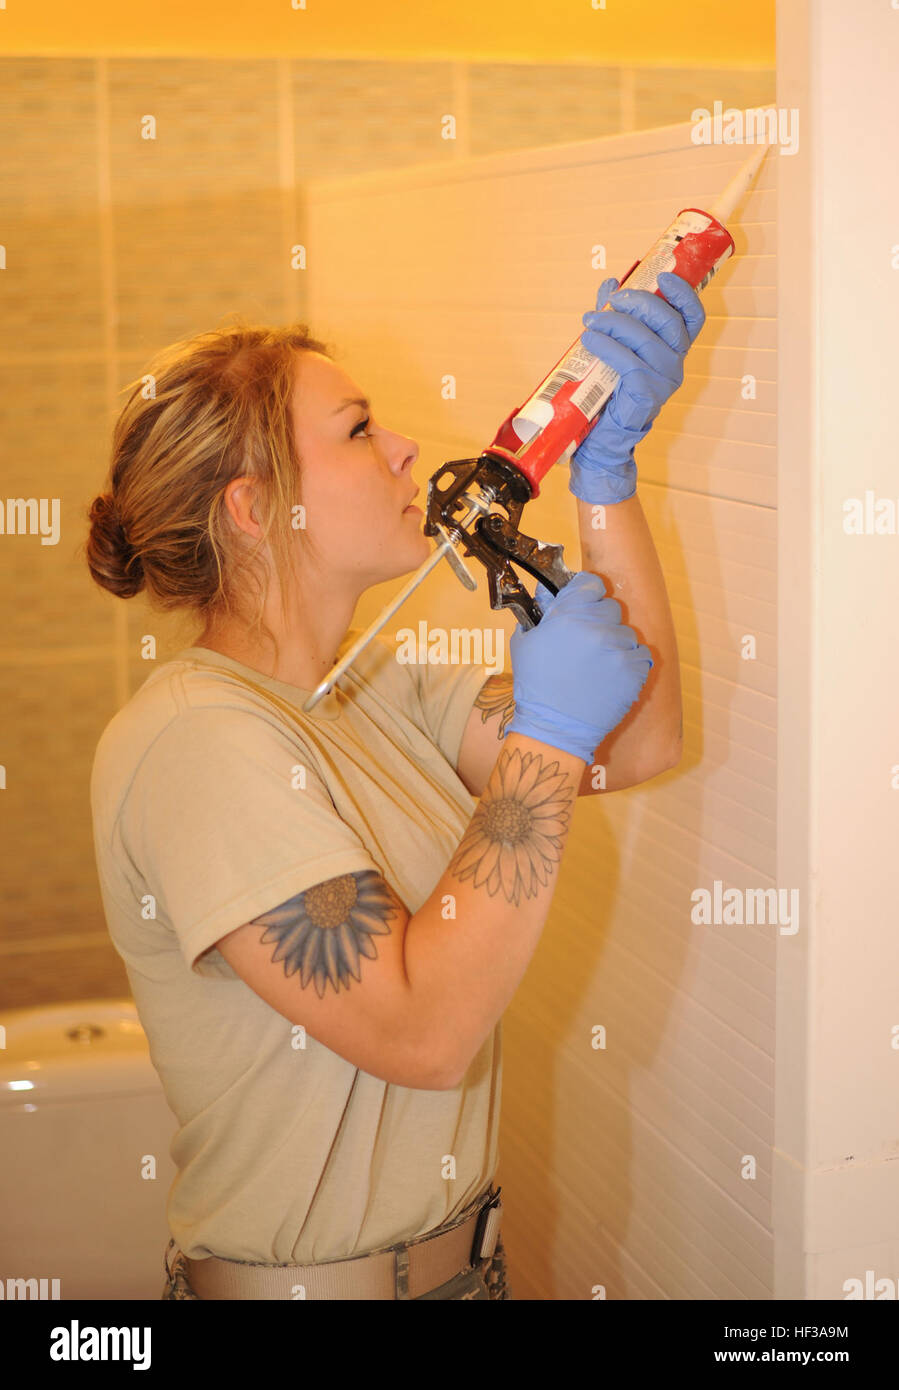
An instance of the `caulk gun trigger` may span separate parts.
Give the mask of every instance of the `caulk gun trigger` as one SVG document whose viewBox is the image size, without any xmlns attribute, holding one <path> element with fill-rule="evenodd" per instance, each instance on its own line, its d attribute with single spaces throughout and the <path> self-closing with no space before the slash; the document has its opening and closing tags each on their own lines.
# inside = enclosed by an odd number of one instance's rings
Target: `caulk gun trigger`
<svg viewBox="0 0 899 1390">
<path fill-rule="evenodd" d="M 446 557 L 452 566 L 457 576 L 466 588 L 473 590 L 477 590 L 477 581 L 459 555 L 453 542 L 445 527 L 439 523 L 435 523 L 435 529 L 442 541 L 446 546 Z"/>
</svg>

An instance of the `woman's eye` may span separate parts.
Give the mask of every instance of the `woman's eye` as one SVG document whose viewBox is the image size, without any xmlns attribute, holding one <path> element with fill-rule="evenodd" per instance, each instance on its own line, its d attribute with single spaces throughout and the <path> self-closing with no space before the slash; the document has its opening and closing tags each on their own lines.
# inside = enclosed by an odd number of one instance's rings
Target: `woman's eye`
<svg viewBox="0 0 899 1390">
<path fill-rule="evenodd" d="M 370 417 L 367 417 L 357 425 L 351 432 L 351 438 L 356 437 L 364 437 L 358 434 L 358 431 L 368 426 L 370 422 Z"/>
</svg>

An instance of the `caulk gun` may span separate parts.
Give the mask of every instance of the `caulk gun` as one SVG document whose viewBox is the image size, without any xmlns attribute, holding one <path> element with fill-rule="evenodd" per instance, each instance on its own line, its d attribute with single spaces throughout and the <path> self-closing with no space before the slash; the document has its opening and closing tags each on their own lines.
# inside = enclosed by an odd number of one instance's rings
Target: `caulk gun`
<svg viewBox="0 0 899 1390">
<path fill-rule="evenodd" d="M 428 481 L 424 533 L 439 539 L 435 549 L 393 599 L 324 677 L 302 707 L 307 712 L 326 694 L 374 636 L 444 556 L 467 589 L 476 589 L 477 582 L 456 549 L 481 561 L 487 572 L 491 609 L 511 608 L 524 630 L 540 623 L 540 608 L 513 570 L 516 564 L 555 594 L 575 576 L 563 562 L 563 548 L 521 533 L 518 524 L 524 505 L 539 494 L 539 483 L 556 463 L 566 461 L 592 428 L 619 381 L 619 375 L 582 345 L 579 336 L 526 401 L 511 412 L 480 456 L 445 462 Z M 692 207 L 682 210 L 644 257 L 633 264 L 619 283 L 661 295 L 656 278 L 661 271 L 674 271 L 699 293 L 734 250 L 734 239 L 723 224 L 747 190 L 769 148 L 764 144 L 743 166 L 708 212 Z"/>
</svg>

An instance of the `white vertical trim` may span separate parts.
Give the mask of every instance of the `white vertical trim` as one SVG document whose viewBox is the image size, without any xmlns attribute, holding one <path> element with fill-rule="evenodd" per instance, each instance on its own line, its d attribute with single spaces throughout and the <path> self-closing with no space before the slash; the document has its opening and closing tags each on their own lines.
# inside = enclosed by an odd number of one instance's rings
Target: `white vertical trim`
<svg viewBox="0 0 899 1390">
<path fill-rule="evenodd" d="M 842 0 L 780 0 L 777 17 L 778 109 L 800 112 L 799 153 L 782 162 L 779 226 L 779 592 L 778 883 L 800 889 L 804 924 L 797 936 L 779 938 L 774 1173 L 775 1299 L 840 1299 L 849 1278 L 896 1279 L 899 1248 L 899 1105 L 891 1031 L 899 1022 L 896 1004 L 899 793 L 890 787 L 890 766 L 899 763 L 895 694 L 899 681 L 894 600 L 899 582 L 899 539 L 894 535 L 845 535 L 841 503 L 868 490 L 896 500 L 894 377 L 898 272 L 890 268 L 891 247 L 899 241 L 894 73 L 899 69 L 899 14 L 888 5 L 846 7 Z"/>
</svg>

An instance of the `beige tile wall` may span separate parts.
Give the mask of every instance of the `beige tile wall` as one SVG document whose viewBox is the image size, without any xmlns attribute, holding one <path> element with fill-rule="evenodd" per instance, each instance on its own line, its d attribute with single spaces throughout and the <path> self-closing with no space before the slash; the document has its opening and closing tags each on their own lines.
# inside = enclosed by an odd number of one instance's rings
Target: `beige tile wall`
<svg viewBox="0 0 899 1390">
<path fill-rule="evenodd" d="M 207 328 L 232 311 L 276 321 L 305 315 L 303 277 L 289 268 L 289 248 L 304 239 L 304 180 L 581 139 L 686 120 L 695 105 L 762 105 L 775 99 L 774 71 L 638 70 L 568 65 L 28 58 L 0 58 L 0 240 L 7 256 L 0 283 L 0 501 L 16 496 L 60 497 L 61 540 L 43 547 L 38 536 L 0 535 L 0 591 L 5 619 L 0 636 L 0 757 L 7 783 L 0 795 L 0 836 L 4 865 L 0 893 L 0 1009 L 129 992 L 124 968 L 106 936 L 91 842 L 88 788 L 93 749 L 104 725 L 148 673 L 139 638 L 154 633 L 160 661 L 194 636 L 190 625 L 154 613 L 142 597 L 125 604 L 95 588 L 83 560 L 86 507 L 105 482 L 109 433 L 124 386 L 164 342 Z M 457 141 L 440 138 L 440 119 L 449 112 L 458 117 Z M 157 120 L 156 140 L 141 139 L 141 120 L 149 113 Z"/>
</svg>

